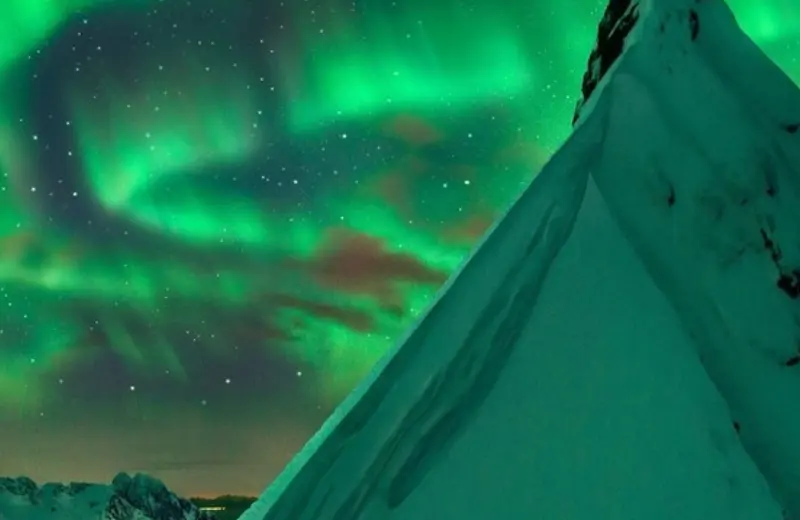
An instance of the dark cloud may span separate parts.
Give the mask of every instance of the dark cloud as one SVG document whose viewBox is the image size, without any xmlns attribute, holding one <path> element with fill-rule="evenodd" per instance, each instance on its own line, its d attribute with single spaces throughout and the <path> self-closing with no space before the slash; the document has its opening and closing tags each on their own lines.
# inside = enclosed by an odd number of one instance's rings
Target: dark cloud
<svg viewBox="0 0 800 520">
<path fill-rule="evenodd" d="M 275 395 L 292 393 L 297 385 L 296 371 L 311 369 L 291 357 L 285 346 L 295 340 L 292 331 L 281 326 L 273 319 L 275 313 L 263 308 L 184 301 L 158 316 L 144 314 L 131 307 L 119 305 L 113 314 L 101 313 L 87 302 L 74 302 L 72 312 L 81 321 L 84 332 L 69 351 L 77 354 L 60 371 L 61 376 L 52 380 L 58 395 L 81 402 L 113 402 L 130 393 L 130 385 L 137 384 L 137 395 L 157 399 L 162 395 L 169 395 L 171 399 L 197 402 L 199 395 L 218 394 L 222 388 L 232 400 L 247 398 L 252 392 Z M 224 380 L 233 375 L 237 384 L 228 386 Z M 147 373 L 146 384 L 135 383 L 142 380 L 141 373 Z"/>
<path fill-rule="evenodd" d="M 485 214 L 477 214 L 448 226 L 444 230 L 442 234 L 442 239 L 454 243 L 469 245 L 474 244 L 477 240 L 483 236 L 495 220 L 495 215 L 487 213 Z"/>
<path fill-rule="evenodd" d="M 385 126 L 385 130 L 391 135 L 398 138 L 407 143 L 416 146 L 429 144 L 441 141 L 444 137 L 442 133 L 429 122 L 412 114 L 399 114 L 388 122 Z"/>
<path fill-rule="evenodd" d="M 339 323 L 356 331 L 365 332 L 371 331 L 373 327 L 373 319 L 369 314 L 363 311 L 310 300 L 291 295 L 285 294 L 271 297 L 272 301 L 279 306 L 300 310 L 316 318 L 333 321 Z"/>
<path fill-rule="evenodd" d="M 394 167 L 366 180 L 364 194 L 367 198 L 377 198 L 381 204 L 387 204 L 397 211 L 401 217 L 411 220 L 418 217 L 415 211 L 416 204 L 413 193 L 417 193 L 418 182 L 426 177 L 430 171 L 430 164 L 423 159 L 413 154 L 409 154 L 398 159 Z"/>
<path fill-rule="evenodd" d="M 396 283 L 405 282 L 435 286 L 443 283 L 447 278 L 447 272 L 426 266 L 419 258 L 409 254 L 390 251 L 381 239 L 341 228 L 331 230 L 315 258 L 309 261 L 290 261 L 297 267 L 304 270 L 323 287 L 341 292 L 372 296 L 382 301 L 396 302 Z"/>
</svg>

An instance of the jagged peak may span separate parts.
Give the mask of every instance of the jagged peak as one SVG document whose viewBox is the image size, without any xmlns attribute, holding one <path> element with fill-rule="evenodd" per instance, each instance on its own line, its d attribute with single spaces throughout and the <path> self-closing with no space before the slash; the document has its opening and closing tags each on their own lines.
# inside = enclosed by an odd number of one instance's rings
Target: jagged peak
<svg viewBox="0 0 800 520">
<path fill-rule="evenodd" d="M 607 77 L 623 55 L 638 42 L 645 40 L 658 40 L 665 44 L 680 46 L 684 50 L 700 38 L 704 19 L 713 12 L 717 14 L 724 13 L 733 22 L 733 15 L 724 0 L 609 0 L 599 25 L 595 44 L 590 54 L 581 85 L 581 96 L 574 111 L 573 124 L 578 122 L 593 98 L 595 93 L 600 91 Z"/>
</svg>

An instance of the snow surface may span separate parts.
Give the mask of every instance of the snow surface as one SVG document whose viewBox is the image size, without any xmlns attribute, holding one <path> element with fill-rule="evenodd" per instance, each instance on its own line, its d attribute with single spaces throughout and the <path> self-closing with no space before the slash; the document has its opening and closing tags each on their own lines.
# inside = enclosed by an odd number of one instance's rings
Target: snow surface
<svg viewBox="0 0 800 520">
<path fill-rule="evenodd" d="M 800 392 L 800 131 L 800 92 L 741 31 L 722 0 L 640 0 L 622 10 L 636 17 L 621 53 L 602 77 L 597 63 L 589 63 L 598 85 L 579 109 L 575 132 L 445 287 L 430 310 L 338 410 L 241 520 L 425 520 L 555 518 L 566 520 L 800 519 L 800 418 L 793 414 Z"/>
</svg>

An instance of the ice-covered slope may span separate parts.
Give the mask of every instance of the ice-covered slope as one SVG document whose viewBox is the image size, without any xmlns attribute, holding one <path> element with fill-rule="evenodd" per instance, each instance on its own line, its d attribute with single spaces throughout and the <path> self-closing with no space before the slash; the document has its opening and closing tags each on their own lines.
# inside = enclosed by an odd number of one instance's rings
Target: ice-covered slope
<svg viewBox="0 0 800 520">
<path fill-rule="evenodd" d="M 722 0 L 611 0 L 600 29 L 598 43 L 590 59 L 573 135 L 488 235 L 417 326 L 347 400 L 242 520 L 442 520 L 556 518 L 565 520 L 800 519 L 800 422 L 793 412 L 800 395 L 800 232 L 800 92 L 742 33 Z"/>
<path fill-rule="evenodd" d="M 586 106 L 607 96 L 613 105 L 601 167 L 593 175 L 617 222 L 693 338 L 705 368 L 725 398 L 741 430 L 741 441 L 793 518 L 800 518 L 800 417 L 792 412 L 800 395 L 800 159 L 800 90 L 738 30 L 724 2 L 718 0 L 683 2 L 672 0 L 627 7 L 629 19 L 639 18 L 626 38 L 632 42 L 619 60 L 595 51 L 590 71 L 600 71 L 603 59 L 613 62 Z M 579 122 L 587 119 L 578 107 Z M 590 74 L 583 88 L 593 82 Z"/>
<path fill-rule="evenodd" d="M 115 477 L 111 485 L 75 483 L 69 485 L 50 483 L 38 486 L 29 478 L 0 478 L 0 520 L 213 520 L 210 516 L 200 511 L 187 500 L 179 498 L 172 493 L 159 480 L 140 474 L 131 477 L 123 473 Z"/>
</svg>

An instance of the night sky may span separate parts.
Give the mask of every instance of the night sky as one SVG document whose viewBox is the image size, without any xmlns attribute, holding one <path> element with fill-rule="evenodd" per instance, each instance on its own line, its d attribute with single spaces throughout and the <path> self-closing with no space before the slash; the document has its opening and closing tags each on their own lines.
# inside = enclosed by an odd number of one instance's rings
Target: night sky
<svg viewBox="0 0 800 520">
<path fill-rule="evenodd" d="M 258 494 L 422 309 L 486 228 L 521 190 L 566 136 L 604 0 L 286 0 L 4 0 L 0 16 L 0 463 L 0 475 L 28 475 L 37 480 L 109 481 L 118 470 L 151 472 L 183 495 Z M 800 3 L 795 0 L 731 0 L 744 29 L 794 78 L 800 81 Z"/>
</svg>

